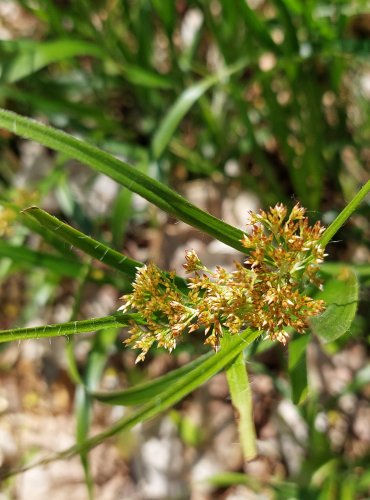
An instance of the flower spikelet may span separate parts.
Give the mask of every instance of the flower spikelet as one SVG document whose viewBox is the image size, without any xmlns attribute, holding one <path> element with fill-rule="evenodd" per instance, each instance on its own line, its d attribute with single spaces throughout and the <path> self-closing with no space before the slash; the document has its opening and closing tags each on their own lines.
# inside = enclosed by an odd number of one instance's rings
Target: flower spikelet
<svg viewBox="0 0 370 500">
<path fill-rule="evenodd" d="M 309 284 L 321 286 L 316 274 L 325 255 L 319 240 L 324 229 L 319 222 L 310 227 L 304 208 L 297 203 L 289 213 L 285 206 L 278 204 L 267 212 L 249 213 L 249 222 L 252 228 L 250 234 L 245 234 L 241 243 L 250 252 L 244 264 L 236 263 L 234 272 L 230 272 L 221 267 L 211 271 L 204 266 L 194 250 L 187 251 L 184 267 L 188 275 L 188 293 L 183 293 L 175 286 L 173 273 L 165 273 L 151 263 L 138 270 L 131 294 L 124 296 L 123 311 L 136 311 L 144 318 L 145 325 L 131 324 L 130 337 L 126 342 L 142 350 L 137 360 L 142 360 L 149 349 L 154 343 L 170 350 L 174 349 L 180 336 L 200 330 L 204 332 L 205 343 L 217 346 L 225 328 L 232 334 L 237 334 L 245 327 L 252 327 L 268 334 L 271 339 L 286 343 L 290 328 L 302 334 L 308 326 L 309 318 L 324 311 L 324 303 L 306 295 L 305 290 Z"/>
<path fill-rule="evenodd" d="M 125 303 L 120 309 L 124 311 L 133 310 L 139 312 L 147 324 L 139 325 L 133 322 L 130 330 L 131 336 L 125 342 L 142 351 L 136 361 L 143 360 L 147 352 L 154 343 L 171 351 L 176 347 L 177 339 L 183 332 L 189 318 L 190 312 L 183 303 L 183 297 L 174 284 L 174 274 L 161 271 L 158 267 L 151 263 L 138 269 L 133 287 L 133 293 L 122 297 Z"/>
<path fill-rule="evenodd" d="M 250 256 L 244 263 L 252 268 L 258 277 L 252 292 L 253 311 L 250 320 L 251 325 L 268 333 L 272 339 L 285 343 L 288 334 L 286 329 L 290 327 L 301 333 L 308 327 L 308 318 L 322 312 L 325 304 L 320 300 L 314 300 L 306 295 L 303 290 L 311 283 L 320 287 L 320 282 L 316 275 L 325 255 L 324 250 L 319 244 L 319 239 L 324 230 L 319 221 L 311 228 L 305 213 L 305 209 L 298 204 L 294 206 L 289 216 L 285 206 L 278 204 L 267 212 L 262 210 L 258 213 L 250 213 L 249 221 L 252 226 L 252 231 L 250 235 L 245 235 L 242 241 L 243 246 L 250 250 Z"/>
</svg>

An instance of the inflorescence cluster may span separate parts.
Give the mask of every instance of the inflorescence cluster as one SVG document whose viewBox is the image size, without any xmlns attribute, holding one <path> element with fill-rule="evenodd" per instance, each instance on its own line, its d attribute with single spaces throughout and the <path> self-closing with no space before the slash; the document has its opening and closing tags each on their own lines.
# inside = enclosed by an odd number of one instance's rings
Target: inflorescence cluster
<svg viewBox="0 0 370 500">
<path fill-rule="evenodd" d="M 154 343 L 171 351 L 183 334 L 203 329 L 205 336 L 205 343 L 217 346 L 225 328 L 232 334 L 238 334 L 243 328 L 252 327 L 268 334 L 270 338 L 286 343 L 289 327 L 301 333 L 308 327 L 308 319 L 324 311 L 323 300 L 315 300 L 305 294 L 305 290 L 309 284 L 321 286 L 316 274 L 325 255 L 318 239 L 324 230 L 319 221 L 311 227 L 303 209 L 298 203 L 289 214 L 285 206 L 278 204 L 267 212 L 262 210 L 258 213 L 250 212 L 249 223 L 252 227 L 250 234 L 245 234 L 241 243 L 250 252 L 244 264 L 236 263 L 234 272 L 230 272 L 219 266 L 213 271 L 206 268 L 193 250 L 187 252 L 184 267 L 187 273 L 192 275 L 187 282 L 188 289 L 186 294 L 175 286 L 175 273 L 166 273 L 152 263 L 138 269 L 131 294 L 122 297 L 124 304 L 120 309 L 126 312 L 138 312 L 145 321 L 145 325 L 132 323 L 130 329 L 130 336 L 125 342 L 142 351 L 136 361 L 143 360 L 147 352 Z"/>
</svg>

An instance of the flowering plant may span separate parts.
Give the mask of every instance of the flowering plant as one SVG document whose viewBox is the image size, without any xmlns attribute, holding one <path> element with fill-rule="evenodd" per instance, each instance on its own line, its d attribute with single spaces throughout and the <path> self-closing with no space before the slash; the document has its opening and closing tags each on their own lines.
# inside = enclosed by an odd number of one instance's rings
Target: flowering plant
<svg viewBox="0 0 370 500">
<path fill-rule="evenodd" d="M 79 414 L 83 421 L 78 443 L 44 460 L 23 466 L 17 472 L 58 459 L 64 459 L 80 454 L 88 476 L 87 452 L 108 438 L 166 411 L 220 371 L 225 370 L 232 403 L 235 408 L 241 445 L 245 459 L 252 459 L 257 453 L 253 415 L 253 400 L 244 358 L 247 349 L 264 331 L 271 338 L 285 343 L 291 328 L 303 333 L 308 324 L 308 319 L 313 317 L 310 326 L 324 343 L 336 340 L 348 331 L 356 314 L 359 287 L 356 273 L 349 268 L 339 274 L 335 268 L 330 276 L 330 264 L 322 269 L 326 274 L 325 289 L 319 299 L 309 297 L 309 285 L 321 286 L 316 273 L 324 257 L 324 248 L 357 208 L 370 191 L 370 180 L 365 184 L 324 231 L 319 223 L 310 227 L 303 208 L 297 204 L 290 213 L 280 203 L 267 212 L 250 213 L 251 231 L 249 235 L 200 209 L 171 189 L 127 163 L 77 138 L 30 119 L 5 110 L 0 110 L 0 127 L 25 139 L 30 139 L 82 162 L 144 198 L 169 214 L 231 247 L 249 254 L 243 265 L 237 263 L 233 272 L 220 268 L 208 270 L 193 251 L 187 252 L 185 267 L 190 276 L 184 288 L 182 280 L 172 273 L 165 273 L 152 264 L 146 266 L 69 225 L 36 206 L 27 207 L 19 216 L 32 231 L 38 232 L 61 253 L 67 243 L 99 263 L 99 269 L 94 269 L 79 260 L 19 246 L 13 242 L 1 241 L 0 252 L 13 260 L 22 259 L 48 267 L 59 275 L 78 277 L 79 289 L 76 300 L 77 306 L 86 280 L 96 278 L 96 271 L 101 272 L 100 263 L 125 275 L 133 284 L 133 292 L 125 297 L 121 312 L 102 317 L 76 320 L 74 310 L 69 322 L 9 329 L 0 332 L 0 343 L 18 340 L 76 336 L 91 331 L 100 332 L 89 355 L 85 380 L 81 378 L 73 363 L 71 371 L 83 393 Z M 209 352 L 154 380 L 117 391 L 100 392 L 94 389 L 115 335 L 122 326 L 130 326 L 131 334 L 127 343 L 141 349 L 138 359 L 142 359 L 154 342 L 170 350 L 174 349 L 181 336 L 199 330 L 204 332 L 206 343 L 222 348 L 216 353 Z M 135 412 L 129 412 L 98 434 L 88 438 L 88 416 L 94 399 L 113 405 L 137 405 Z M 304 338 L 300 337 L 289 343 L 289 373 L 292 384 L 292 400 L 299 403 L 307 388 Z M 324 309 L 323 298 L 327 307 L 323 314 L 317 315 Z"/>
<path fill-rule="evenodd" d="M 325 255 L 324 249 L 318 242 L 325 228 L 318 222 L 311 228 L 303 207 L 297 203 L 288 215 L 288 209 L 280 203 L 266 212 L 262 210 L 258 213 L 250 212 L 248 221 L 252 228 L 251 233 L 243 237 L 242 244 L 250 253 L 244 264 L 236 263 L 234 272 L 229 272 L 219 265 L 213 272 L 204 266 L 194 250 L 187 251 L 184 267 L 187 273 L 193 275 L 188 280 L 188 293 L 181 292 L 174 284 L 174 273 L 167 274 L 152 263 L 138 269 L 131 294 L 122 297 L 125 303 L 120 309 L 126 312 L 137 312 L 145 319 L 146 325 L 131 322 L 130 336 L 125 342 L 141 350 L 137 361 L 143 360 L 153 343 L 172 351 L 181 335 L 203 329 L 206 343 L 217 347 L 225 329 L 232 334 L 238 334 L 243 328 L 252 327 L 285 344 L 290 328 L 302 334 L 308 326 L 308 319 L 324 311 L 324 300 L 315 300 L 307 295 L 307 285 L 321 286 L 316 274 Z"/>
</svg>

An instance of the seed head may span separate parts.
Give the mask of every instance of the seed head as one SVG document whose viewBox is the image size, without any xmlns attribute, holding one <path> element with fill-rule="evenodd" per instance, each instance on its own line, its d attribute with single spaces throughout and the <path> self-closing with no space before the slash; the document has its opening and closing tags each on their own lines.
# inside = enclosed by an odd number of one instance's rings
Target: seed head
<svg viewBox="0 0 370 500">
<path fill-rule="evenodd" d="M 268 334 L 271 339 L 286 343 L 289 328 L 302 334 L 308 326 L 309 318 L 324 311 L 323 300 L 315 300 L 305 294 L 308 284 L 321 285 L 316 273 L 325 255 L 319 239 L 324 229 L 319 222 L 311 227 L 302 207 L 297 203 L 289 214 L 285 205 L 278 204 L 267 212 L 262 210 L 258 213 L 249 212 L 249 222 L 252 226 L 252 233 L 243 235 L 242 244 L 250 253 L 244 264 L 237 263 L 232 273 L 219 266 L 213 272 L 204 266 L 194 250 L 186 252 L 184 269 L 194 275 L 188 279 L 188 294 L 181 293 L 174 285 L 174 273 L 166 274 L 153 264 L 142 267 L 137 272 L 132 293 L 123 297 L 125 303 L 122 309 L 139 312 L 146 322 L 146 326 L 131 324 L 130 337 L 126 342 L 142 351 L 137 360 L 142 360 L 149 349 L 154 343 L 170 350 L 174 349 L 180 336 L 184 334 L 202 330 L 207 344 L 217 346 L 225 328 L 232 334 L 238 334 L 243 328 L 252 327 Z"/>
</svg>

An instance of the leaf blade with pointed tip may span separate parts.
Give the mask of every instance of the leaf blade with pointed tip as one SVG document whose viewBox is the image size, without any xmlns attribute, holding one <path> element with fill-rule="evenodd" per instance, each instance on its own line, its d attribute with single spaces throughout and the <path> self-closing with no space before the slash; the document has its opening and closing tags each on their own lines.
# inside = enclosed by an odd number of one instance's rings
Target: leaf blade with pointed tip
<svg viewBox="0 0 370 500">
<path fill-rule="evenodd" d="M 65 223 L 38 207 L 34 206 L 24 209 L 22 213 L 34 219 L 45 229 L 49 230 L 58 238 L 81 250 L 88 255 L 121 272 L 134 279 L 138 268 L 142 267 L 144 264 L 128 257 L 123 254 L 92 238 Z M 185 279 L 175 276 L 174 281 L 177 286 L 183 291 L 187 291 Z"/>
<path fill-rule="evenodd" d="M 103 53 L 99 46 L 82 40 L 62 39 L 44 42 L 30 42 L 14 44 L 13 55 L 4 60 L 0 67 L 0 83 L 14 83 L 32 74 L 53 63 L 78 56 L 89 56 L 102 57 Z"/>
<path fill-rule="evenodd" d="M 33 206 L 23 210 L 23 214 L 34 219 L 43 227 L 52 232 L 55 236 L 81 250 L 85 253 L 109 266 L 122 272 L 133 278 L 136 274 L 137 268 L 143 265 L 141 262 L 131 259 L 123 254 L 92 238 L 65 223 L 38 207 Z"/>
<path fill-rule="evenodd" d="M 66 133 L 10 111 L 0 109 L 0 127 L 5 129 L 21 137 L 36 141 L 54 150 L 59 151 L 89 166 L 95 170 L 110 177 L 121 185 L 138 194 L 163 210 L 177 218 L 246 254 L 246 250 L 241 243 L 243 232 L 200 209 L 167 186 L 141 172 L 125 162 L 97 148 Z"/>
</svg>

